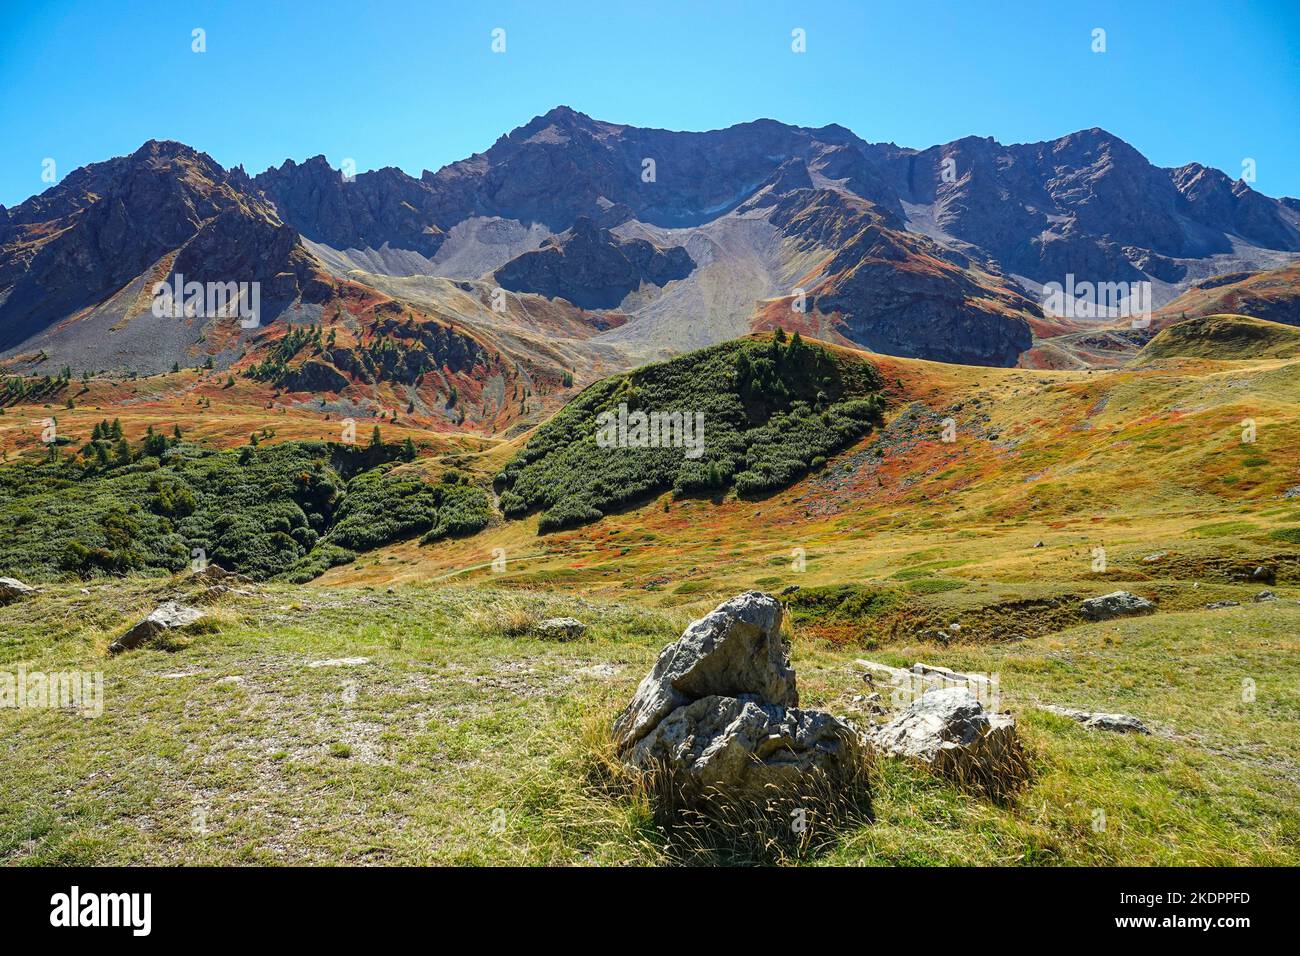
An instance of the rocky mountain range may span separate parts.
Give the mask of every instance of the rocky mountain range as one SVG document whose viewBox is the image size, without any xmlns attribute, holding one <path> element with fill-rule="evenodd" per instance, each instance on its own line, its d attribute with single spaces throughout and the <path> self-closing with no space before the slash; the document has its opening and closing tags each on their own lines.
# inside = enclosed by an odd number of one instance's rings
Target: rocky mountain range
<svg viewBox="0 0 1300 956">
<path fill-rule="evenodd" d="M 488 150 L 417 178 L 391 167 L 346 177 L 319 156 L 250 176 L 179 143 L 151 141 L 130 155 L 87 166 L 13 209 L 0 208 L 0 361 L 15 372 L 59 368 L 153 372 L 212 360 L 218 368 L 263 363 L 272 348 L 288 382 L 335 390 L 366 382 L 356 362 L 342 369 L 317 353 L 308 375 L 294 375 L 304 356 L 284 353 L 286 328 L 342 324 L 359 345 L 375 333 L 397 343 L 441 340 L 442 332 L 392 337 L 373 309 L 431 322 L 467 340 L 457 354 L 506 357 L 461 367 L 460 375 L 509 375 L 512 395 L 540 379 L 590 376 L 777 326 L 885 353 L 969 364 L 1031 364 L 1038 343 L 1082 326 L 1043 314 L 1041 286 L 1073 276 L 1091 282 L 1150 282 L 1157 308 L 1229 274 L 1240 280 L 1268 273 L 1270 319 L 1300 324 L 1286 268 L 1300 259 L 1300 202 L 1269 198 L 1217 170 L 1194 164 L 1174 169 L 1155 167 L 1131 146 L 1100 128 L 1080 131 L 1049 142 L 1008 146 L 974 136 L 922 150 L 867 142 L 843 127 L 800 128 L 765 119 L 710 132 L 677 132 L 607 123 L 561 106 L 498 139 Z M 179 275 L 200 283 L 259 282 L 261 321 L 251 330 L 214 316 L 158 317 L 150 309 L 154 285 Z"/>
</svg>

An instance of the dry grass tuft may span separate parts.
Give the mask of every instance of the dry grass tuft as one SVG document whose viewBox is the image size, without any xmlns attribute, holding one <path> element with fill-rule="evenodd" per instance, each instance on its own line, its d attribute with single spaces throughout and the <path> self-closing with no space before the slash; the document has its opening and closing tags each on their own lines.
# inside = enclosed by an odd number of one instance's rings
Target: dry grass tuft
<svg viewBox="0 0 1300 956">
<path fill-rule="evenodd" d="M 858 762 L 847 775 L 834 780 L 821 773 L 809 775 L 798 795 L 773 794 L 760 804 L 736 799 L 722 793 L 693 794 L 665 769 L 646 771 L 631 767 L 618 758 L 610 732 L 618 709 L 611 704 L 580 716 L 576 733 L 557 770 L 557 779 L 576 781 L 563 804 L 588 823 L 595 815 L 625 820 L 657 863 L 672 865 L 784 865 L 808 860 L 836 845 L 841 833 L 869 824 L 872 818 L 869 785 L 872 758 L 870 748 L 860 748 Z"/>
<path fill-rule="evenodd" d="M 486 634 L 500 637 L 517 638 L 533 632 L 542 617 L 537 609 L 517 599 L 507 598 L 493 604 L 476 608 L 470 612 L 470 619 L 475 628 Z"/>
</svg>

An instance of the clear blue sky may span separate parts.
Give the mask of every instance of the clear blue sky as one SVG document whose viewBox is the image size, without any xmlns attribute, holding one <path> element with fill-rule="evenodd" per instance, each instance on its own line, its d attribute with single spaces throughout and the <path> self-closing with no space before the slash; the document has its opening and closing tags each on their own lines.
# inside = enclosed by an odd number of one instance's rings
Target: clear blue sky
<svg viewBox="0 0 1300 956">
<path fill-rule="evenodd" d="M 923 147 L 974 133 L 1008 143 L 1046 139 L 1098 125 L 1128 140 L 1160 166 L 1199 160 L 1239 177 L 1245 156 L 1257 161 L 1257 189 L 1267 194 L 1300 196 L 1300 2 L 1169 0 L 1086 3 L 1045 0 L 763 3 L 607 0 L 603 2 L 451 3 L 386 0 L 229 0 L 218 2 L 3 0 L 0 9 L 0 202 L 10 206 L 41 190 L 41 160 L 54 157 L 60 178 L 80 165 L 131 152 L 149 138 L 179 139 L 249 172 L 322 153 L 335 165 L 350 156 L 361 170 L 394 164 L 415 175 L 486 148 L 500 135 L 560 103 L 610 121 L 678 129 L 711 129 L 764 116 L 808 127 L 840 122 L 868 140 Z M 206 29 L 207 53 L 191 53 L 191 29 Z M 791 29 L 806 29 L 807 53 L 791 53 Z M 506 29 L 506 53 L 490 52 L 494 27 Z M 1106 53 L 1091 52 L 1093 28 L 1106 29 Z"/>
</svg>

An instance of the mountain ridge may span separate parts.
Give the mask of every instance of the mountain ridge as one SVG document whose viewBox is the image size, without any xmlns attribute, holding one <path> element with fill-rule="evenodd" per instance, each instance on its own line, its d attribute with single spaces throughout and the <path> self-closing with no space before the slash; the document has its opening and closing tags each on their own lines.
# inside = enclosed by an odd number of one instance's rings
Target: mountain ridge
<svg viewBox="0 0 1300 956">
<path fill-rule="evenodd" d="M 266 322 L 292 311 L 300 322 L 318 320 L 342 280 L 417 296 L 407 303 L 425 310 L 442 305 L 447 294 L 420 276 L 514 286 L 593 314 L 587 323 L 635 364 L 779 324 L 893 354 L 1000 366 L 1022 361 L 1048 323 L 1036 300 L 1044 284 L 1075 274 L 1095 280 L 1152 283 L 1158 308 L 1213 275 L 1284 268 L 1300 258 L 1300 209 L 1200 164 L 1158 168 L 1120 138 L 1097 126 L 1038 143 L 1004 145 L 975 135 L 921 149 L 866 141 L 839 124 L 802 128 L 766 118 L 697 133 L 608 123 L 561 105 L 502 135 L 488 149 L 414 178 L 392 165 L 346 177 L 319 155 L 249 174 L 177 141 L 149 140 L 133 153 L 80 168 L 49 189 L 0 214 L 0 363 L 34 356 L 83 368 L 123 367 L 147 372 L 207 355 L 229 365 L 239 354 L 205 346 L 230 335 L 155 329 L 141 310 L 150 282 L 165 278 L 179 260 L 196 280 L 246 278 L 270 285 Z M 608 252 L 648 240 L 651 249 L 682 249 L 695 268 L 641 269 Z M 818 196 L 839 196 L 856 228 L 829 228 L 817 217 L 788 214 Z M 604 242 L 572 242 L 572 229 L 585 221 L 610 234 Z M 584 295 L 586 282 L 618 273 L 602 294 Z M 143 331 L 108 348 L 104 340 L 136 325 Z"/>
</svg>

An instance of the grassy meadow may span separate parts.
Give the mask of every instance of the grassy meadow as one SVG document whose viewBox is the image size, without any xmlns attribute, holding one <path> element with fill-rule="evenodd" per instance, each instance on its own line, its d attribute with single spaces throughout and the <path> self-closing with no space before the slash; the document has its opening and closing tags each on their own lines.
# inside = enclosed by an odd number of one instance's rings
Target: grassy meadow
<svg viewBox="0 0 1300 956">
<path fill-rule="evenodd" d="M 210 604 L 211 626 L 174 651 L 145 650 L 106 660 L 103 649 L 112 636 L 168 594 L 185 594 L 185 581 L 139 579 L 90 588 L 59 585 L 8 609 L 3 667 L 104 672 L 104 714 L 93 719 L 53 710 L 0 711 L 6 800 L 0 806 L 0 858 L 10 864 L 642 864 L 744 862 L 657 826 L 650 805 L 609 767 L 607 726 L 661 648 L 695 611 L 665 612 L 588 602 L 583 598 L 471 587 L 321 588 L 275 584 L 247 586 Z M 1013 711 L 1032 758 L 1033 780 L 1025 791 L 998 805 L 903 764 L 877 759 L 872 772 L 874 820 L 856 819 L 829 833 L 812 826 L 802 845 L 777 847 L 760 862 L 866 865 L 885 864 L 1295 864 L 1300 861 L 1300 737 L 1300 605 L 1291 600 L 1079 626 L 1033 641 L 941 649 L 928 644 L 894 646 L 872 658 L 901 666 L 916 660 L 999 674 L 1002 707 Z M 852 698 L 864 691 L 857 650 L 830 646 L 792 627 L 789 634 L 803 703 L 866 721 Z M 1136 713 L 1153 728 L 1150 737 L 1099 733 L 1033 707 L 1040 702 Z M 529 636 L 529 622 L 566 613 L 592 625 L 586 637 L 562 644 Z M 1253 701 L 1242 699 L 1245 679 L 1255 681 Z"/>
</svg>

